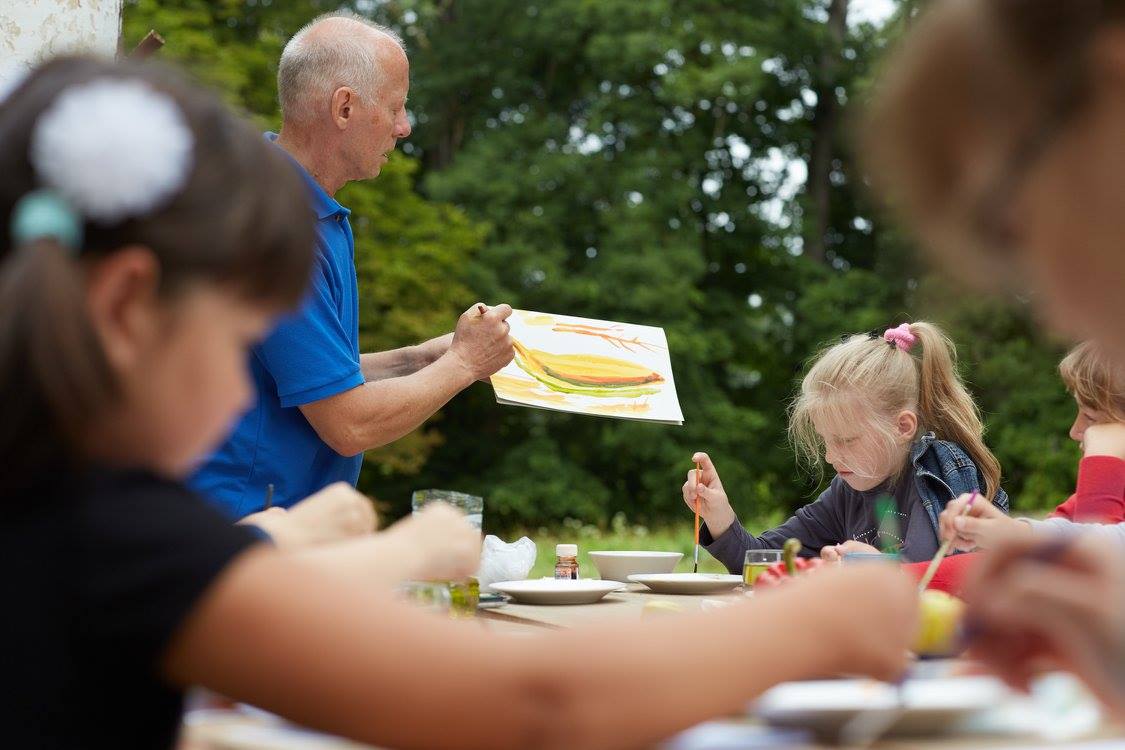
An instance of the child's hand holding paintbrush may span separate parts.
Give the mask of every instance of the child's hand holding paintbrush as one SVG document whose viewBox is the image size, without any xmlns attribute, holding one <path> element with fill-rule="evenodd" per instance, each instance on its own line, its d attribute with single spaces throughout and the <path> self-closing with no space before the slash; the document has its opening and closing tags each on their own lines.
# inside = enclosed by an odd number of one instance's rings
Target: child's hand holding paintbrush
<svg viewBox="0 0 1125 750">
<path fill-rule="evenodd" d="M 971 653 L 1016 688 L 1026 688 L 1033 677 L 1047 669 L 1062 669 L 1076 673 L 1117 716 L 1125 716 L 1125 553 L 1093 537 L 1058 540 L 1023 538 L 1006 540 L 982 557 L 963 593 L 968 606 L 968 627 Z"/>
<path fill-rule="evenodd" d="M 697 468 L 688 471 L 687 478 L 682 489 L 685 503 L 694 514 L 697 510 L 698 497 L 698 512 L 712 538 L 718 538 L 733 524 L 737 522 L 737 518 L 730 504 L 717 472 L 707 453 L 697 452 L 691 457 Z"/>
<path fill-rule="evenodd" d="M 939 519 L 940 538 L 950 541 L 952 551 L 967 551 L 991 549 L 1005 539 L 1024 537 L 1030 538 L 1034 532 L 1030 525 L 1009 516 L 990 502 L 980 499 L 970 505 L 971 493 L 966 493 L 947 504 Z"/>
</svg>

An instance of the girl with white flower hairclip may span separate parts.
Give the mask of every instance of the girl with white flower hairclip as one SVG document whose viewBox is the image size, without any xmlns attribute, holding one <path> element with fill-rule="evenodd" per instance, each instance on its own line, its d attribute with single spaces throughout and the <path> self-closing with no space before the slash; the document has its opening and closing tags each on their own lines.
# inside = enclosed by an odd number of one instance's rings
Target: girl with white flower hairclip
<svg viewBox="0 0 1125 750">
<path fill-rule="evenodd" d="M 775 682 L 837 671 L 893 678 L 902 668 L 915 605 L 911 584 L 880 566 L 839 571 L 763 599 L 700 615 L 512 639 L 433 616 L 398 599 L 391 584 L 361 565 L 340 568 L 340 560 L 369 564 L 372 538 L 395 552 L 386 565 L 417 553 L 399 526 L 379 535 L 309 552 L 278 550 L 225 519 L 182 484 L 182 476 L 217 442 L 248 396 L 244 357 L 275 316 L 300 300 L 313 259 L 313 224 L 300 181 L 284 158 L 209 97 L 153 69 L 73 59 L 52 62 L 33 74 L 0 109 L 0 216 L 8 228 L 0 250 L 0 387 L 7 409 L 0 426 L 5 522 L 0 528 L 1 597 L 7 608 L 5 678 L 21 688 L 0 710 L 8 745 L 40 748 L 173 746 L 185 685 L 201 685 L 324 730 L 394 747 L 641 746 L 713 716 L 739 712 L 749 698 Z M 480 537 L 454 510 L 436 510 L 433 553 L 454 557 L 450 578 L 472 573 Z M 798 629 L 790 624 L 816 606 L 854 613 L 850 618 L 814 618 Z M 691 641 L 692 659 L 653 659 L 669 645 Z M 698 663 L 709 664 L 709 681 L 694 680 Z"/>
</svg>

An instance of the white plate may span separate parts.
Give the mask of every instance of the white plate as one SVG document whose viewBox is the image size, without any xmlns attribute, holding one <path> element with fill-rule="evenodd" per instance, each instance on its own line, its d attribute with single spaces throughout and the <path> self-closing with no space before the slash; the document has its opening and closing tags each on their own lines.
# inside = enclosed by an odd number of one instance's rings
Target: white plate
<svg viewBox="0 0 1125 750">
<path fill-rule="evenodd" d="M 665 574 L 645 574 L 631 575 L 627 578 L 631 581 L 643 584 L 656 593 L 674 594 L 710 594 L 732 589 L 741 584 L 743 580 L 741 576 L 721 574 L 681 573 L 669 573 Z"/>
<path fill-rule="evenodd" d="M 519 602 L 529 604 L 545 604 L 554 605 L 595 603 L 611 592 L 625 588 L 622 582 L 590 579 L 569 580 L 565 579 L 542 578 L 519 581 L 510 581 L 491 584 L 491 588 L 511 596 Z"/>
<path fill-rule="evenodd" d="M 885 733 L 917 735 L 947 732 L 972 714 L 994 707 L 1011 695 L 1003 683 L 993 677 L 972 677 L 909 680 L 901 687 L 901 705 L 899 689 L 890 684 L 864 679 L 849 679 L 784 683 L 764 693 L 757 702 L 753 712 L 772 726 L 805 728 L 822 737 L 835 737 L 852 718 L 865 711 L 887 712 L 893 722 Z"/>
<path fill-rule="evenodd" d="M 680 552 L 652 551 L 593 551 L 588 554 L 596 566 L 601 579 L 626 582 L 631 574 L 645 574 L 671 573 L 684 554 Z"/>
</svg>

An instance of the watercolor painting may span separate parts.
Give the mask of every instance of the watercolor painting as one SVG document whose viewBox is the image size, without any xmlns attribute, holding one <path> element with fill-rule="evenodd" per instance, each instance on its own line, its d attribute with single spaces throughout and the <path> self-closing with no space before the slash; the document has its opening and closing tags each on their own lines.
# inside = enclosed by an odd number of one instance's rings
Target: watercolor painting
<svg viewBox="0 0 1125 750">
<path fill-rule="evenodd" d="M 514 361 L 490 378 L 499 403 L 618 418 L 681 424 L 683 419 L 673 379 L 666 337 L 663 328 L 517 310 L 509 319 L 516 354 Z"/>
</svg>

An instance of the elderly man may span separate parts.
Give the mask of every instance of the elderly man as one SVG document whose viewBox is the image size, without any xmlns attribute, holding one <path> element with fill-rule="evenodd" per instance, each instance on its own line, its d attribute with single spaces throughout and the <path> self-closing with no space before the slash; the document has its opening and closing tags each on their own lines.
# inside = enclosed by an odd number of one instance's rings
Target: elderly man
<svg viewBox="0 0 1125 750">
<path fill-rule="evenodd" d="M 191 480 L 193 485 L 238 518 L 262 509 L 272 485 L 273 505 L 287 507 L 334 482 L 357 483 L 363 451 L 394 441 L 413 430 L 468 385 L 497 371 L 514 357 L 507 322 L 511 307 L 476 304 L 459 318 L 454 333 L 400 350 L 360 354 L 358 343 L 358 300 L 353 239 L 348 210 L 332 197 L 349 181 L 376 178 L 399 140 L 412 132 L 405 110 L 410 67 L 401 41 L 393 32 L 355 16 L 333 15 L 319 18 L 303 28 L 285 45 L 278 76 L 282 123 L 280 135 L 266 134 L 290 156 L 308 186 L 311 205 L 318 219 L 318 260 L 307 299 L 298 313 L 284 320 L 254 351 L 250 365 L 257 387 L 258 399 L 228 439 Z"/>
</svg>

